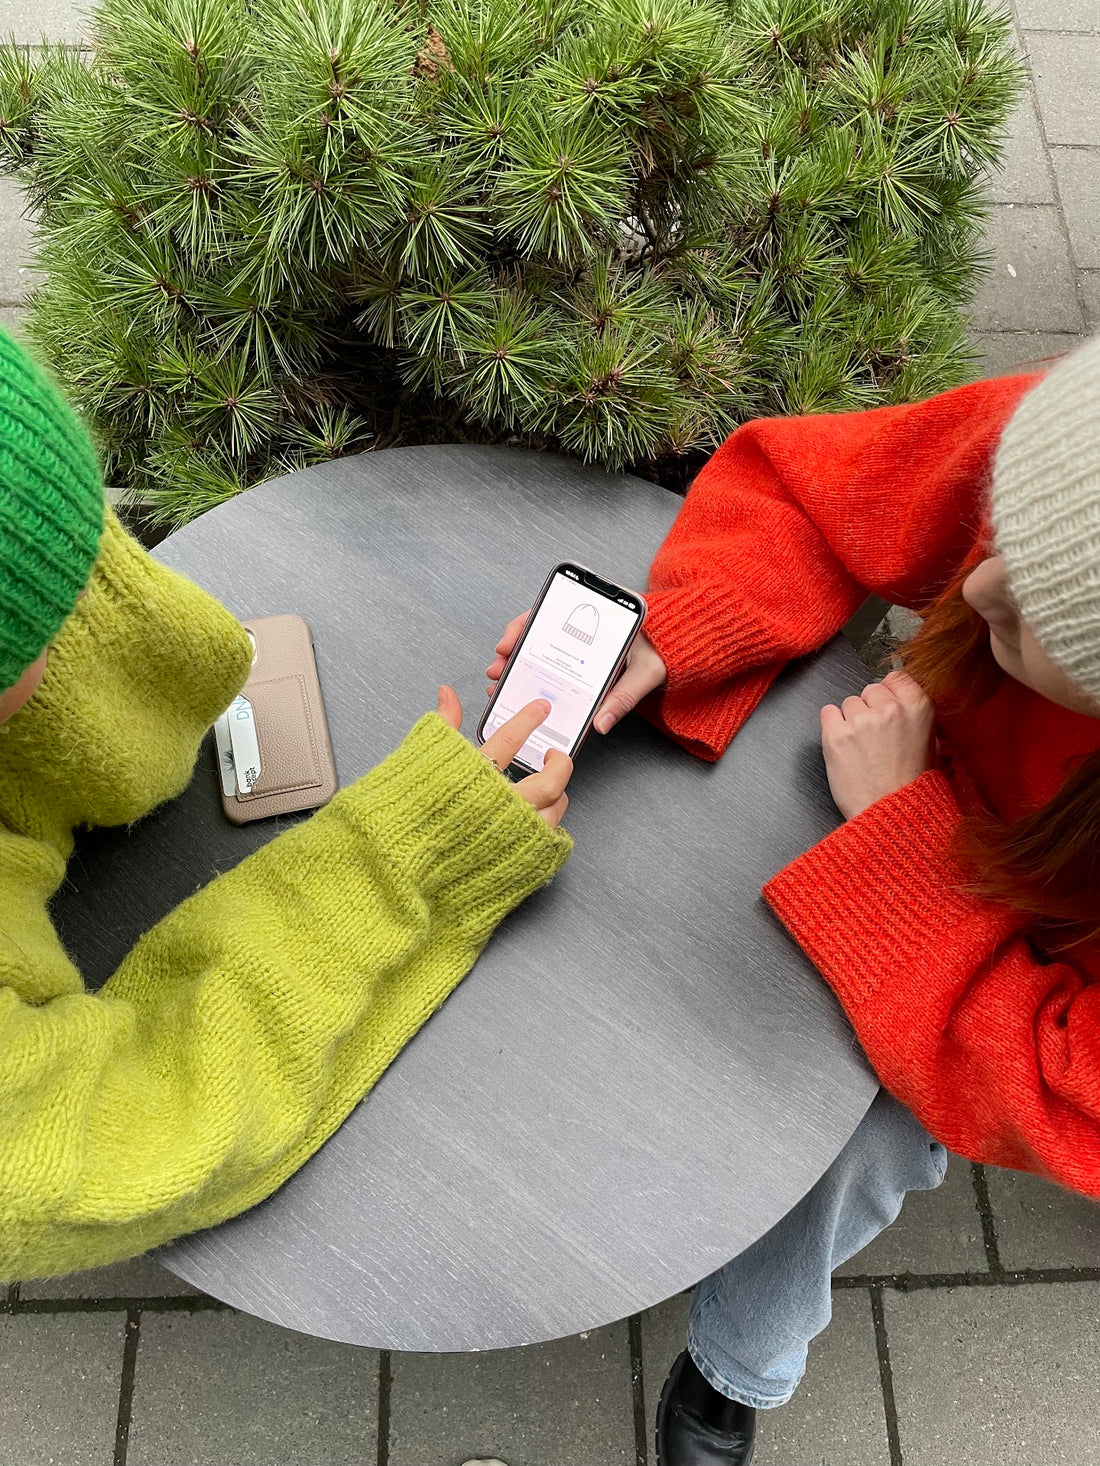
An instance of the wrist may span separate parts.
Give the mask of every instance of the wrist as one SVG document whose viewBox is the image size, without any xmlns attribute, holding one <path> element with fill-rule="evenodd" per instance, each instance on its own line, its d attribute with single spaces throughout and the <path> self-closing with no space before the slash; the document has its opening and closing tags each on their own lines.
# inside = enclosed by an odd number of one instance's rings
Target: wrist
<svg viewBox="0 0 1100 1466">
<path fill-rule="evenodd" d="M 889 798 L 907 788 L 935 766 L 929 764 L 926 768 L 915 771 L 910 776 L 879 790 L 844 801 L 835 801 L 845 821 L 853 820 L 885 799 Z"/>
<path fill-rule="evenodd" d="M 435 905 L 453 910 L 467 906 L 475 923 L 486 910 L 495 920 L 560 869 L 573 845 L 565 831 L 553 830 L 532 805 L 461 734 L 434 713 L 419 721 L 396 751 L 364 777 L 338 794 L 324 813 L 354 822 L 372 842 L 385 844 L 399 858 L 403 873 L 420 887 Z"/>
</svg>

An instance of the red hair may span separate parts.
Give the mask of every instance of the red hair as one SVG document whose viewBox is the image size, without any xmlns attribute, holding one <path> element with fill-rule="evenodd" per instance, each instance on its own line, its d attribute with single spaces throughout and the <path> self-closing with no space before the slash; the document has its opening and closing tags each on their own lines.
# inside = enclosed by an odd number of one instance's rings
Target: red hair
<svg viewBox="0 0 1100 1466">
<path fill-rule="evenodd" d="M 1100 936 L 1100 751 L 1083 758 L 1051 800 L 1029 815 L 1007 822 L 990 814 L 963 818 L 951 854 L 974 873 L 965 888 L 1029 915 L 1043 933 L 1055 939 L 1050 946 L 1069 947 Z M 992 656 L 987 622 L 962 599 L 961 587 L 976 562 L 970 560 L 928 609 L 922 627 L 900 653 L 904 667 L 942 710 L 959 711 L 992 697 L 1006 675 Z"/>
</svg>

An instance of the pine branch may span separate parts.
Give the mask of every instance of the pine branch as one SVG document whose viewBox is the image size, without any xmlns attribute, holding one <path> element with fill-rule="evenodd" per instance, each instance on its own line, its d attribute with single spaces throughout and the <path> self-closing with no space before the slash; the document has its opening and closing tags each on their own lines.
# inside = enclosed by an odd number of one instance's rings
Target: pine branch
<svg viewBox="0 0 1100 1466">
<path fill-rule="evenodd" d="M 30 307 L 27 328 L 97 434 L 113 482 L 176 523 L 267 476 L 370 444 L 513 436 L 617 467 L 632 464 L 675 484 L 734 426 L 754 414 L 848 409 L 932 393 L 971 371 L 962 313 L 986 266 L 982 236 L 985 178 L 997 161 L 1021 74 L 1005 13 L 982 0 L 498 0 L 207 0 L 99 0 L 90 18 L 95 55 L 0 45 L 0 169 L 17 172 L 39 217 L 36 263 L 47 274 Z"/>
</svg>

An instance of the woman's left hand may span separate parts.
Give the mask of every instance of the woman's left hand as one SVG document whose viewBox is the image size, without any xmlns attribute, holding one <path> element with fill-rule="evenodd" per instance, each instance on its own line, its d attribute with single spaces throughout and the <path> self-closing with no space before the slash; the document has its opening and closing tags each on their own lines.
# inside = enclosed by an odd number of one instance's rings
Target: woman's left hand
<svg viewBox="0 0 1100 1466">
<path fill-rule="evenodd" d="M 860 696 L 847 697 L 839 708 L 832 704 L 821 709 L 822 744 L 830 789 L 836 804 L 846 819 L 851 819 L 881 798 L 905 786 L 935 764 L 934 710 L 932 702 L 918 683 L 904 671 L 891 671 L 882 682 L 868 685 Z"/>
</svg>

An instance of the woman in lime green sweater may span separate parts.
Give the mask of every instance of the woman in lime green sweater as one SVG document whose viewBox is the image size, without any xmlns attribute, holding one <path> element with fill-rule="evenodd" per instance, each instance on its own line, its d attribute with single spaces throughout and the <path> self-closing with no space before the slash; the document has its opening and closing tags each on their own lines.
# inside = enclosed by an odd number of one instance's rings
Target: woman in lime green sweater
<svg viewBox="0 0 1100 1466">
<path fill-rule="evenodd" d="M 0 1283 L 108 1264 L 234 1215 L 271 1193 L 325 1141 L 472 965 L 499 920 L 561 868 L 572 843 L 559 827 L 571 765 L 563 754 L 515 787 L 461 737 L 458 698 L 448 687 L 393 755 L 319 811 L 198 892 L 142 937 L 98 994 L 89 993 L 53 927 L 46 905 L 62 881 L 77 826 L 128 824 L 188 785 L 202 734 L 239 691 L 250 664 L 250 643 L 236 619 L 195 585 L 151 560 L 105 506 L 96 458 L 75 416 L 17 345 L 0 332 Z M 532 703 L 485 750 L 504 767 L 549 709 Z"/>
</svg>

